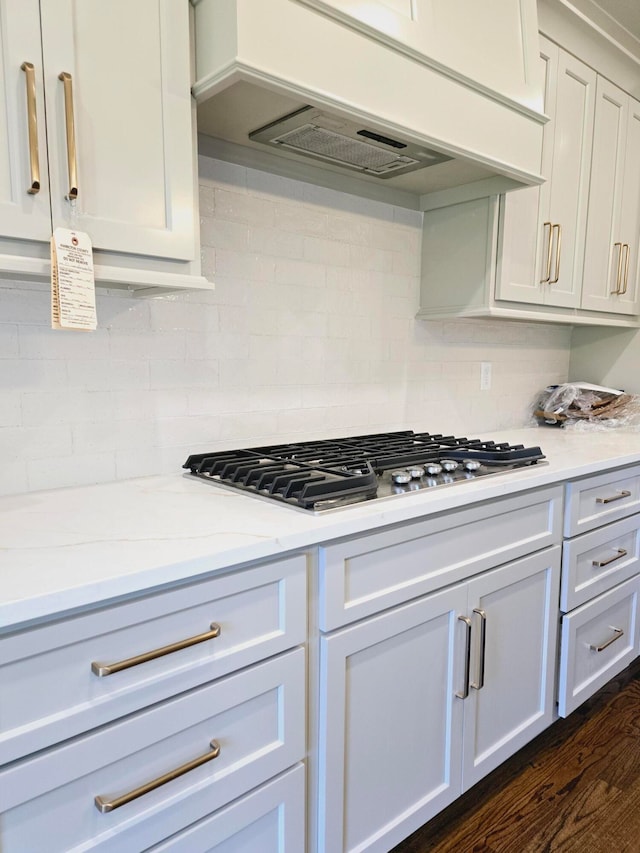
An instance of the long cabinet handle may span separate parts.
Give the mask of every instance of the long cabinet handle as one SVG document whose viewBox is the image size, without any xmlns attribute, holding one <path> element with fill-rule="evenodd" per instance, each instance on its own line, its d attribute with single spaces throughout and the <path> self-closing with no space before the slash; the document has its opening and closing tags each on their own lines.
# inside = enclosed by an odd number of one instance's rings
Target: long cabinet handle
<svg viewBox="0 0 640 853">
<path fill-rule="evenodd" d="M 480 657 L 478 678 L 476 682 L 471 682 L 471 686 L 475 689 L 479 690 L 484 686 L 485 676 L 486 641 L 486 625 L 487 621 L 486 612 L 478 607 L 473 609 L 474 614 L 479 615 L 481 621 L 480 638 Z"/>
<path fill-rule="evenodd" d="M 602 498 L 596 498 L 596 503 L 602 504 L 606 504 L 620 500 L 631 496 L 631 492 L 627 490 L 621 490 L 619 493 L 613 496 Z"/>
<path fill-rule="evenodd" d="M 69 200 L 77 199 L 78 193 L 77 170 L 77 158 L 73 101 L 73 83 L 71 74 L 63 71 L 59 74 L 59 78 L 63 83 L 65 107 L 65 115 L 69 188 L 66 197 Z"/>
<path fill-rule="evenodd" d="M 142 796 L 208 762 L 218 757 L 220 753 L 220 744 L 213 739 L 210 743 L 211 750 L 195 759 L 182 765 L 155 779 L 125 794 L 110 800 L 98 795 L 93 799 L 97 809 L 104 814 L 112 811 Z"/>
<path fill-rule="evenodd" d="M 614 631 L 614 636 L 601 645 L 590 644 L 589 648 L 594 651 L 599 652 L 603 651 L 621 637 L 624 636 L 624 630 L 610 626 L 612 631 Z"/>
<path fill-rule="evenodd" d="M 615 290 L 610 291 L 611 294 L 621 294 L 621 288 L 622 270 L 623 266 L 622 262 L 623 256 L 623 244 L 620 242 L 614 242 L 614 248 L 618 248 L 618 258 L 616 280 L 616 286 Z"/>
<path fill-rule="evenodd" d="M 627 294 L 628 282 L 629 267 L 630 257 L 630 248 L 629 244 L 624 243 L 623 248 L 626 252 L 624 266 L 624 277 L 623 275 L 624 286 L 622 290 L 621 289 L 621 294 Z"/>
<path fill-rule="evenodd" d="M 552 227 L 552 231 L 557 229 L 556 249 L 555 268 L 554 278 L 549 280 L 550 285 L 558 282 L 559 278 L 560 270 L 561 246 L 562 229 L 560 224 L 554 224 Z"/>
<path fill-rule="evenodd" d="M 457 620 L 464 622 L 466 627 L 465 657 L 464 686 L 462 691 L 459 691 L 455 694 L 458 698 L 465 699 L 469 696 L 470 674 L 471 648 L 471 641 L 472 623 L 470 618 L 466 616 L 460 615 Z"/>
<path fill-rule="evenodd" d="M 33 64 L 25 61 L 20 65 L 26 76 L 26 89 L 30 167 L 30 185 L 27 190 L 27 194 L 37 194 L 40 190 L 40 178 L 39 155 L 38 136 L 36 90 L 35 68 Z"/>
<path fill-rule="evenodd" d="M 91 662 L 91 671 L 99 677 L 104 677 L 175 652 L 218 637 L 221 631 L 220 625 L 216 623 L 211 623 L 210 630 L 204 633 L 190 637 L 172 644 L 120 661 L 112 663 Z"/>
<path fill-rule="evenodd" d="M 600 568 L 608 565 L 628 555 L 627 549 L 619 548 L 618 547 L 616 555 L 613 556 L 605 560 L 592 560 L 592 566 Z"/>
<path fill-rule="evenodd" d="M 543 223 L 543 236 L 544 234 L 544 230 L 548 227 L 549 229 L 546 256 L 546 277 L 541 279 L 539 284 L 548 283 L 551 275 L 551 265 L 552 243 L 552 237 L 553 227 L 551 221 Z"/>
</svg>

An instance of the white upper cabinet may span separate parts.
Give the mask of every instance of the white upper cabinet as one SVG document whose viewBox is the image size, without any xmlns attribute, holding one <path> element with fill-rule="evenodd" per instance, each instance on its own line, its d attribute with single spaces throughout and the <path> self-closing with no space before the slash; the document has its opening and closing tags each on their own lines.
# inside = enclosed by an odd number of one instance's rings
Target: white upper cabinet
<svg viewBox="0 0 640 853">
<path fill-rule="evenodd" d="M 95 0 L 5 0 L 0 9 L 1 89 L 3 101 L 0 122 L 0 272 L 48 276 L 49 237 L 57 226 L 87 231 L 95 251 L 96 278 L 111 284 L 131 284 L 146 287 L 209 287 L 199 273 L 190 52 L 189 6 L 170 0 L 113 0 L 107 4 Z"/>
<path fill-rule="evenodd" d="M 368 3 L 361 0 L 300 0 L 309 5 L 337 16 L 370 33 L 377 34 L 382 40 L 397 44 L 411 53 L 452 70 L 481 86 L 537 110 L 542 108 L 535 58 L 534 40 L 526 40 L 523 54 L 523 41 L 513 36 L 517 33 L 536 33 L 537 21 L 535 3 L 529 0 L 493 0 L 480 4 L 470 3 L 466 0 L 374 0 Z"/>
<path fill-rule="evenodd" d="M 38 0 L 23 0 L 23 2 L 3 2 L 0 7 L 0 233 L 8 237 L 48 241 L 51 231 L 42 66 L 39 24 Z"/>
<path fill-rule="evenodd" d="M 545 108 L 551 118 L 544 135 L 542 171 L 547 180 L 541 188 L 509 195 L 504 199 L 501 264 L 496 283 L 496 298 L 500 299 L 568 308 L 580 306 L 584 239 L 586 224 L 595 104 L 596 73 L 546 39 L 541 39 L 541 58 L 545 71 Z M 533 214 L 537 207 L 537 218 L 535 231 L 533 227 Z"/>
<path fill-rule="evenodd" d="M 640 231 L 640 104 L 601 76 L 598 80 L 596 113 L 587 234 L 585 257 L 582 308 L 632 314 L 638 314 L 637 276 L 638 256 L 638 241 Z"/>
<path fill-rule="evenodd" d="M 51 169 L 51 197 L 54 224 L 72 226 L 90 233 L 94 247 L 107 250 L 188 260 L 194 257 L 193 216 L 191 113 L 189 82 L 189 26 L 188 13 L 178 14 L 171 0 L 111 0 L 106 4 L 97 0 L 49 0 L 41 5 L 46 102 Z M 68 199 L 70 183 L 69 163 L 76 159 L 77 210 L 74 214 Z M 75 159 L 70 148 L 66 115 L 72 97 L 75 126 Z M 71 75 L 67 83 L 60 79 L 61 73 Z"/>
</svg>

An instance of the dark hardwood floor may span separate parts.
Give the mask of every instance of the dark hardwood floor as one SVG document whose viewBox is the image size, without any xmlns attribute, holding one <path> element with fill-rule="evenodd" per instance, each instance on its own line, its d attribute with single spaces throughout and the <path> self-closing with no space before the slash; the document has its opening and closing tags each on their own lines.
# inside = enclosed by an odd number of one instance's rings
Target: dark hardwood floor
<svg viewBox="0 0 640 853">
<path fill-rule="evenodd" d="M 394 853 L 556 853 L 640 853 L 640 664 L 639 660 L 566 719 L 560 720 L 449 807 L 395 848 Z"/>
</svg>

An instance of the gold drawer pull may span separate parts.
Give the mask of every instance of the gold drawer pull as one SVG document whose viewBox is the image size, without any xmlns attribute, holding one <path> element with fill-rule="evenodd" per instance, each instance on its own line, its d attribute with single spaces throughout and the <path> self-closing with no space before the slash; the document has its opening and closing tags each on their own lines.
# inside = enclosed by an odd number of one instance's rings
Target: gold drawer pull
<svg viewBox="0 0 640 853">
<path fill-rule="evenodd" d="M 77 157 L 75 132 L 73 96 L 73 86 L 72 75 L 67 72 L 61 72 L 58 77 L 63 83 L 65 110 L 66 138 L 67 144 L 67 157 L 69 188 L 66 197 L 69 201 L 77 198 L 78 194 L 77 169 Z"/>
<path fill-rule="evenodd" d="M 630 249 L 629 244 L 625 243 L 623 247 L 626 251 L 626 257 L 624 265 L 624 286 L 620 293 L 625 294 L 627 293 L 628 283 L 629 266 L 630 254 Z"/>
<path fill-rule="evenodd" d="M 617 549 L 617 554 L 605 560 L 592 560 L 592 566 L 600 568 L 600 567 L 604 567 L 620 559 L 628 554 L 627 550 L 621 548 Z"/>
<path fill-rule="evenodd" d="M 621 288 L 622 272 L 623 248 L 623 244 L 620 242 L 614 242 L 614 248 L 618 248 L 618 259 L 616 281 L 616 289 L 609 292 L 612 294 L 618 294 L 622 293 Z"/>
<path fill-rule="evenodd" d="M 552 238 L 553 227 L 551 222 L 544 222 L 543 227 L 543 235 L 545 229 L 549 226 L 548 241 L 546 249 L 546 277 L 541 279 L 540 278 L 540 283 L 548 283 L 550 279 L 551 273 Z"/>
<path fill-rule="evenodd" d="M 557 227 L 556 251 L 555 268 L 554 278 L 549 280 L 549 284 L 554 284 L 559 281 L 560 269 L 561 247 L 562 229 L 560 224 L 555 224 L 551 227 L 553 232 Z"/>
<path fill-rule="evenodd" d="M 108 664 L 95 661 L 91 663 L 91 669 L 94 674 L 100 677 L 104 677 L 163 656 L 218 637 L 221 632 L 220 624 L 212 623 L 209 631 L 145 653 L 120 661 Z"/>
<path fill-rule="evenodd" d="M 601 652 L 617 640 L 624 635 L 624 631 L 620 629 L 609 626 L 614 632 L 614 636 L 601 645 L 595 645 L 591 644 L 589 648 L 597 652 Z"/>
<path fill-rule="evenodd" d="M 109 800 L 97 795 L 94 800 L 97 809 L 104 814 L 112 811 L 130 802 L 208 762 L 218 757 L 220 753 L 220 744 L 215 740 L 210 741 L 211 751 L 129 792 L 119 797 Z"/>
<path fill-rule="evenodd" d="M 631 492 L 627 490 L 623 490 L 616 495 L 610 497 L 602 498 L 596 498 L 596 503 L 607 504 L 631 496 Z"/>
<path fill-rule="evenodd" d="M 37 194 L 40 190 L 40 177 L 39 160 L 37 114 L 35 69 L 33 64 L 25 61 L 21 66 L 21 70 L 25 71 L 26 79 L 28 132 L 30 163 L 30 185 L 27 191 L 28 194 Z"/>
</svg>

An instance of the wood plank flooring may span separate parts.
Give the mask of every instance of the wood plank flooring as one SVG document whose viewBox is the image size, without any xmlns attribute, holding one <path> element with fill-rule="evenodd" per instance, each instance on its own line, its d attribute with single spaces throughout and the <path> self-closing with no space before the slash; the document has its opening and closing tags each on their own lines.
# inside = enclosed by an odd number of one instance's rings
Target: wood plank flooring
<svg viewBox="0 0 640 853">
<path fill-rule="evenodd" d="M 637 661 L 565 720 L 560 720 L 440 814 L 395 848 L 394 853 L 557 853 L 640 853 L 640 665 Z"/>
</svg>

